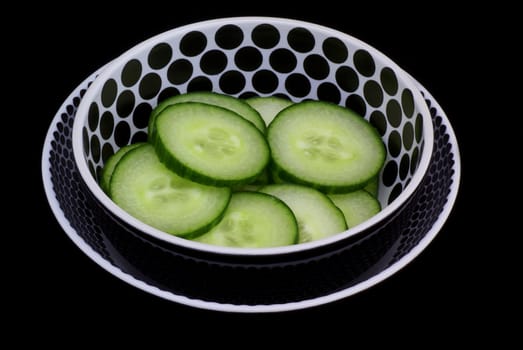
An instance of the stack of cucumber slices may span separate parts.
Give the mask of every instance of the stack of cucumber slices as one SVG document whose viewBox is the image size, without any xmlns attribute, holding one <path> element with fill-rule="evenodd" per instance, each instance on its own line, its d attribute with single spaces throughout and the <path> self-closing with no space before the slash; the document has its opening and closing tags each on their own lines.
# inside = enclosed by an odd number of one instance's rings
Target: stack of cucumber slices
<svg viewBox="0 0 523 350">
<path fill-rule="evenodd" d="M 317 101 L 292 102 L 281 97 L 253 97 L 246 100 L 211 92 L 192 92 L 165 99 L 152 111 L 148 128 L 148 141 L 123 147 L 107 160 L 100 178 L 100 186 L 118 206 L 146 224 L 173 235 L 209 244 L 232 247 L 260 248 L 281 246 L 318 240 L 344 231 L 368 219 L 380 211 L 380 204 L 376 198 L 378 190 L 377 176 L 383 165 L 386 153 L 382 140 L 373 126 L 353 111 L 327 102 Z"/>
</svg>

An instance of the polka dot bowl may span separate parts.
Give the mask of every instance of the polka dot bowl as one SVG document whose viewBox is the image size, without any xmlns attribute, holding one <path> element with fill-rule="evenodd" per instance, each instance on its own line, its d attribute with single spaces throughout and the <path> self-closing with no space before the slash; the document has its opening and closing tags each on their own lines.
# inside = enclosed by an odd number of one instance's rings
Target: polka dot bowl
<svg viewBox="0 0 523 350">
<path fill-rule="evenodd" d="M 107 65 L 88 88 L 79 105 L 74 122 L 72 139 L 74 156 L 81 178 L 96 203 L 120 226 L 142 240 L 169 251 L 183 252 L 184 256 L 197 257 L 205 256 L 207 260 L 253 259 L 257 261 L 315 256 L 376 233 L 408 207 L 427 171 L 433 147 L 433 127 L 430 114 L 422 96 L 408 75 L 386 56 L 364 42 L 333 29 L 305 22 L 280 18 L 256 17 L 242 17 L 206 21 L 185 26 L 160 34 L 137 45 Z M 379 177 L 379 199 L 383 208 L 379 214 L 352 229 L 322 240 L 283 247 L 256 249 L 218 247 L 195 242 L 167 234 L 141 222 L 118 207 L 100 188 L 98 180 L 105 161 L 121 147 L 137 141 L 145 141 L 149 114 L 158 103 L 169 96 L 199 90 L 213 91 L 239 97 L 279 95 L 297 101 L 309 99 L 325 100 L 353 109 L 374 125 L 381 135 L 387 150 L 385 165 Z"/>
</svg>

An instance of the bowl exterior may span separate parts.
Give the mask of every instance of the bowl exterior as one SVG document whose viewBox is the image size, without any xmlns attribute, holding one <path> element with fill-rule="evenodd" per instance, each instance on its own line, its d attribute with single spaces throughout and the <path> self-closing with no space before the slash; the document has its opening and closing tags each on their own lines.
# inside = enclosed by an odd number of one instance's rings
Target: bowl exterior
<svg viewBox="0 0 523 350">
<path fill-rule="evenodd" d="M 435 109 L 431 109 L 436 139 L 431 165 L 421 184 L 402 210 L 387 223 L 368 232 L 337 243 L 328 249 L 312 250 L 284 256 L 259 258 L 210 254 L 168 244 L 160 240 L 155 240 L 146 234 L 130 230 L 127 224 L 115 220 L 87 189 L 80 175 L 71 151 L 71 130 L 79 101 L 85 92 L 83 88 L 63 110 L 50 136 L 48 158 L 50 182 L 64 215 L 79 236 L 100 256 L 125 273 L 154 287 L 164 291 L 191 299 L 234 305 L 262 305 L 291 303 L 321 297 L 349 287 L 379 273 L 406 255 L 422 240 L 441 213 L 448 199 L 448 194 L 452 185 L 454 168 L 457 156 L 451 152 L 452 146 L 449 132 Z"/>
</svg>

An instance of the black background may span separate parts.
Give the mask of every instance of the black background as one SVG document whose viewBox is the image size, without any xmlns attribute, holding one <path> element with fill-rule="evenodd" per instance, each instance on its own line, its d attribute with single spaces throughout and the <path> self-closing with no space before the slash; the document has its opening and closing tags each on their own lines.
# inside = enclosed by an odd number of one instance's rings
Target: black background
<svg viewBox="0 0 523 350">
<path fill-rule="evenodd" d="M 486 210 L 477 201 L 473 168 L 480 157 L 475 142 L 479 127 L 491 112 L 484 102 L 491 98 L 482 85 L 491 71 L 482 63 L 489 54 L 481 18 L 474 18 L 470 13 L 452 8 L 415 7 L 397 10 L 391 5 L 385 8 L 374 4 L 358 7 L 348 3 L 343 8 L 323 1 L 284 10 L 265 2 L 260 6 L 238 7 L 221 3 L 210 6 L 196 2 L 185 7 L 149 3 L 110 10 L 92 5 L 40 17 L 30 25 L 31 35 L 23 35 L 13 42 L 12 69 L 27 67 L 28 77 L 16 80 L 13 98 L 22 97 L 22 109 L 16 109 L 13 123 L 29 123 L 31 143 L 20 142 L 15 131 L 8 133 L 18 141 L 14 149 L 30 156 L 23 161 L 30 166 L 27 197 L 11 209 L 30 214 L 30 219 L 21 218 L 24 227 L 31 226 L 24 234 L 24 248 L 16 253 L 13 289 L 21 323 L 28 321 L 44 324 L 53 319 L 57 326 L 89 324 L 93 332 L 110 325 L 169 327 L 178 336 L 183 325 L 202 330 L 225 325 L 228 329 L 222 337 L 228 337 L 245 328 L 263 338 L 298 323 L 314 327 L 337 324 L 345 329 L 344 336 L 354 336 L 357 329 L 378 330 L 396 327 L 398 340 L 408 341 L 407 335 L 414 329 L 424 329 L 430 339 L 437 339 L 444 328 L 460 335 L 477 332 L 475 326 L 466 330 L 463 326 L 488 324 L 491 319 L 487 314 L 498 307 L 489 301 L 483 276 L 490 272 L 481 249 L 488 239 L 484 233 L 493 223 L 489 220 L 480 221 Z M 306 310 L 274 314 L 231 314 L 194 309 L 164 300 L 127 285 L 95 264 L 72 243 L 56 221 L 46 201 L 41 180 L 40 161 L 45 134 L 58 108 L 73 89 L 99 67 L 145 39 L 178 26 L 206 19 L 245 15 L 279 16 L 309 21 L 328 26 L 355 36 L 382 51 L 424 85 L 443 107 L 457 135 L 462 158 L 463 175 L 458 200 L 445 226 L 423 253 L 398 273 L 370 289 L 340 301 Z M 19 174 L 9 172 L 16 184 Z"/>
</svg>

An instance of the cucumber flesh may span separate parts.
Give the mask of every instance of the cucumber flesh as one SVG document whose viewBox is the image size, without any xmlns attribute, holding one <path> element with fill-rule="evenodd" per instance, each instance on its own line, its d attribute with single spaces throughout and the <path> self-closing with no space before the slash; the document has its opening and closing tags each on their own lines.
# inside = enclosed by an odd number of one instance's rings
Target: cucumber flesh
<svg viewBox="0 0 523 350">
<path fill-rule="evenodd" d="M 359 190 L 350 193 L 342 194 L 330 194 L 328 195 L 334 203 L 343 213 L 348 226 L 351 228 L 367 220 L 381 211 L 381 206 L 378 200 L 365 190 Z"/>
<path fill-rule="evenodd" d="M 367 183 L 363 189 L 373 196 L 373 197 L 378 198 L 379 188 L 379 176 L 376 176 Z M 281 179 L 276 171 L 269 171 L 270 176 L 270 180 L 274 184 L 290 183 L 287 181 L 285 181 Z"/>
<path fill-rule="evenodd" d="M 138 143 L 121 148 L 106 161 L 100 177 L 100 186 L 118 206 L 139 220 L 164 232 L 208 244 L 232 247 L 257 248 L 275 247 L 318 240 L 337 234 L 363 223 L 382 209 L 378 200 L 379 174 L 385 160 L 386 150 L 379 134 L 370 123 L 353 111 L 328 102 L 308 101 L 297 103 L 278 97 L 254 97 L 244 100 L 212 92 L 192 92 L 166 99 L 152 111 L 149 123 L 149 143 Z"/>
<path fill-rule="evenodd" d="M 314 189 L 300 185 L 290 184 L 276 184 L 263 187 L 258 191 L 272 195 L 280 199 L 288 205 L 296 217 L 298 224 L 300 243 L 312 241 L 328 237 L 346 230 L 347 226 L 343 214 L 326 195 Z"/>
<path fill-rule="evenodd" d="M 166 107 L 156 118 L 155 127 L 156 131 L 151 141 L 161 161 L 169 168 L 181 176 L 203 184 L 219 186 L 230 186 L 246 184 L 258 178 L 265 169 L 269 161 L 270 153 L 269 148 L 264 136 L 254 125 L 228 109 L 201 103 L 185 102 L 176 104 Z"/>
<path fill-rule="evenodd" d="M 367 183 L 363 189 L 376 198 L 378 197 L 379 187 L 379 176 L 376 176 Z"/>
<path fill-rule="evenodd" d="M 267 194 L 252 192 L 238 192 L 233 194 L 229 205 L 221 222 L 208 232 L 196 238 L 198 242 L 221 246 L 251 248 L 262 248 L 289 245 L 296 243 L 298 235 L 298 230 L 296 220 L 292 212 L 287 205 L 280 200 Z"/>
<path fill-rule="evenodd" d="M 293 104 L 293 102 L 287 99 L 281 98 L 282 97 L 270 96 L 266 97 L 256 96 L 257 97 L 252 97 L 245 100 L 249 105 L 259 112 L 264 121 L 266 125 L 269 125 L 279 112 L 285 108 Z"/>
<path fill-rule="evenodd" d="M 151 144 L 143 144 L 127 152 L 120 160 L 114 170 L 110 184 L 110 196 L 115 203 L 130 214 L 145 223 L 165 232 L 178 236 L 191 237 L 206 232 L 220 221 L 230 200 L 231 192 L 229 188 L 207 186 L 192 182 L 177 175 L 165 167 L 159 160 Z"/>
<path fill-rule="evenodd" d="M 281 180 L 305 185 L 316 188 L 325 193 L 344 193 L 364 187 L 369 180 L 376 176 L 382 167 L 385 159 L 386 152 L 382 141 L 378 133 L 371 124 L 354 112 L 346 108 L 323 101 L 306 101 L 289 106 L 281 111 L 269 126 L 267 136 L 272 154 L 272 168 Z"/>
<path fill-rule="evenodd" d="M 238 114 L 255 125 L 262 133 L 266 133 L 266 125 L 259 113 L 243 100 L 226 95 L 213 92 L 203 91 L 198 91 L 174 96 L 166 99 L 156 106 L 151 113 L 148 126 L 149 130 L 149 136 L 151 137 L 155 131 L 155 118 L 167 107 L 174 104 L 186 102 L 196 102 L 214 105 L 228 109 Z"/>
<path fill-rule="evenodd" d="M 114 170 L 116 166 L 119 161 L 126 153 L 135 148 L 139 146 L 144 143 L 136 143 L 134 144 L 128 145 L 121 148 L 109 158 L 105 164 L 101 174 L 100 185 L 103 190 L 109 195 L 110 189 L 110 181 Z"/>
</svg>

